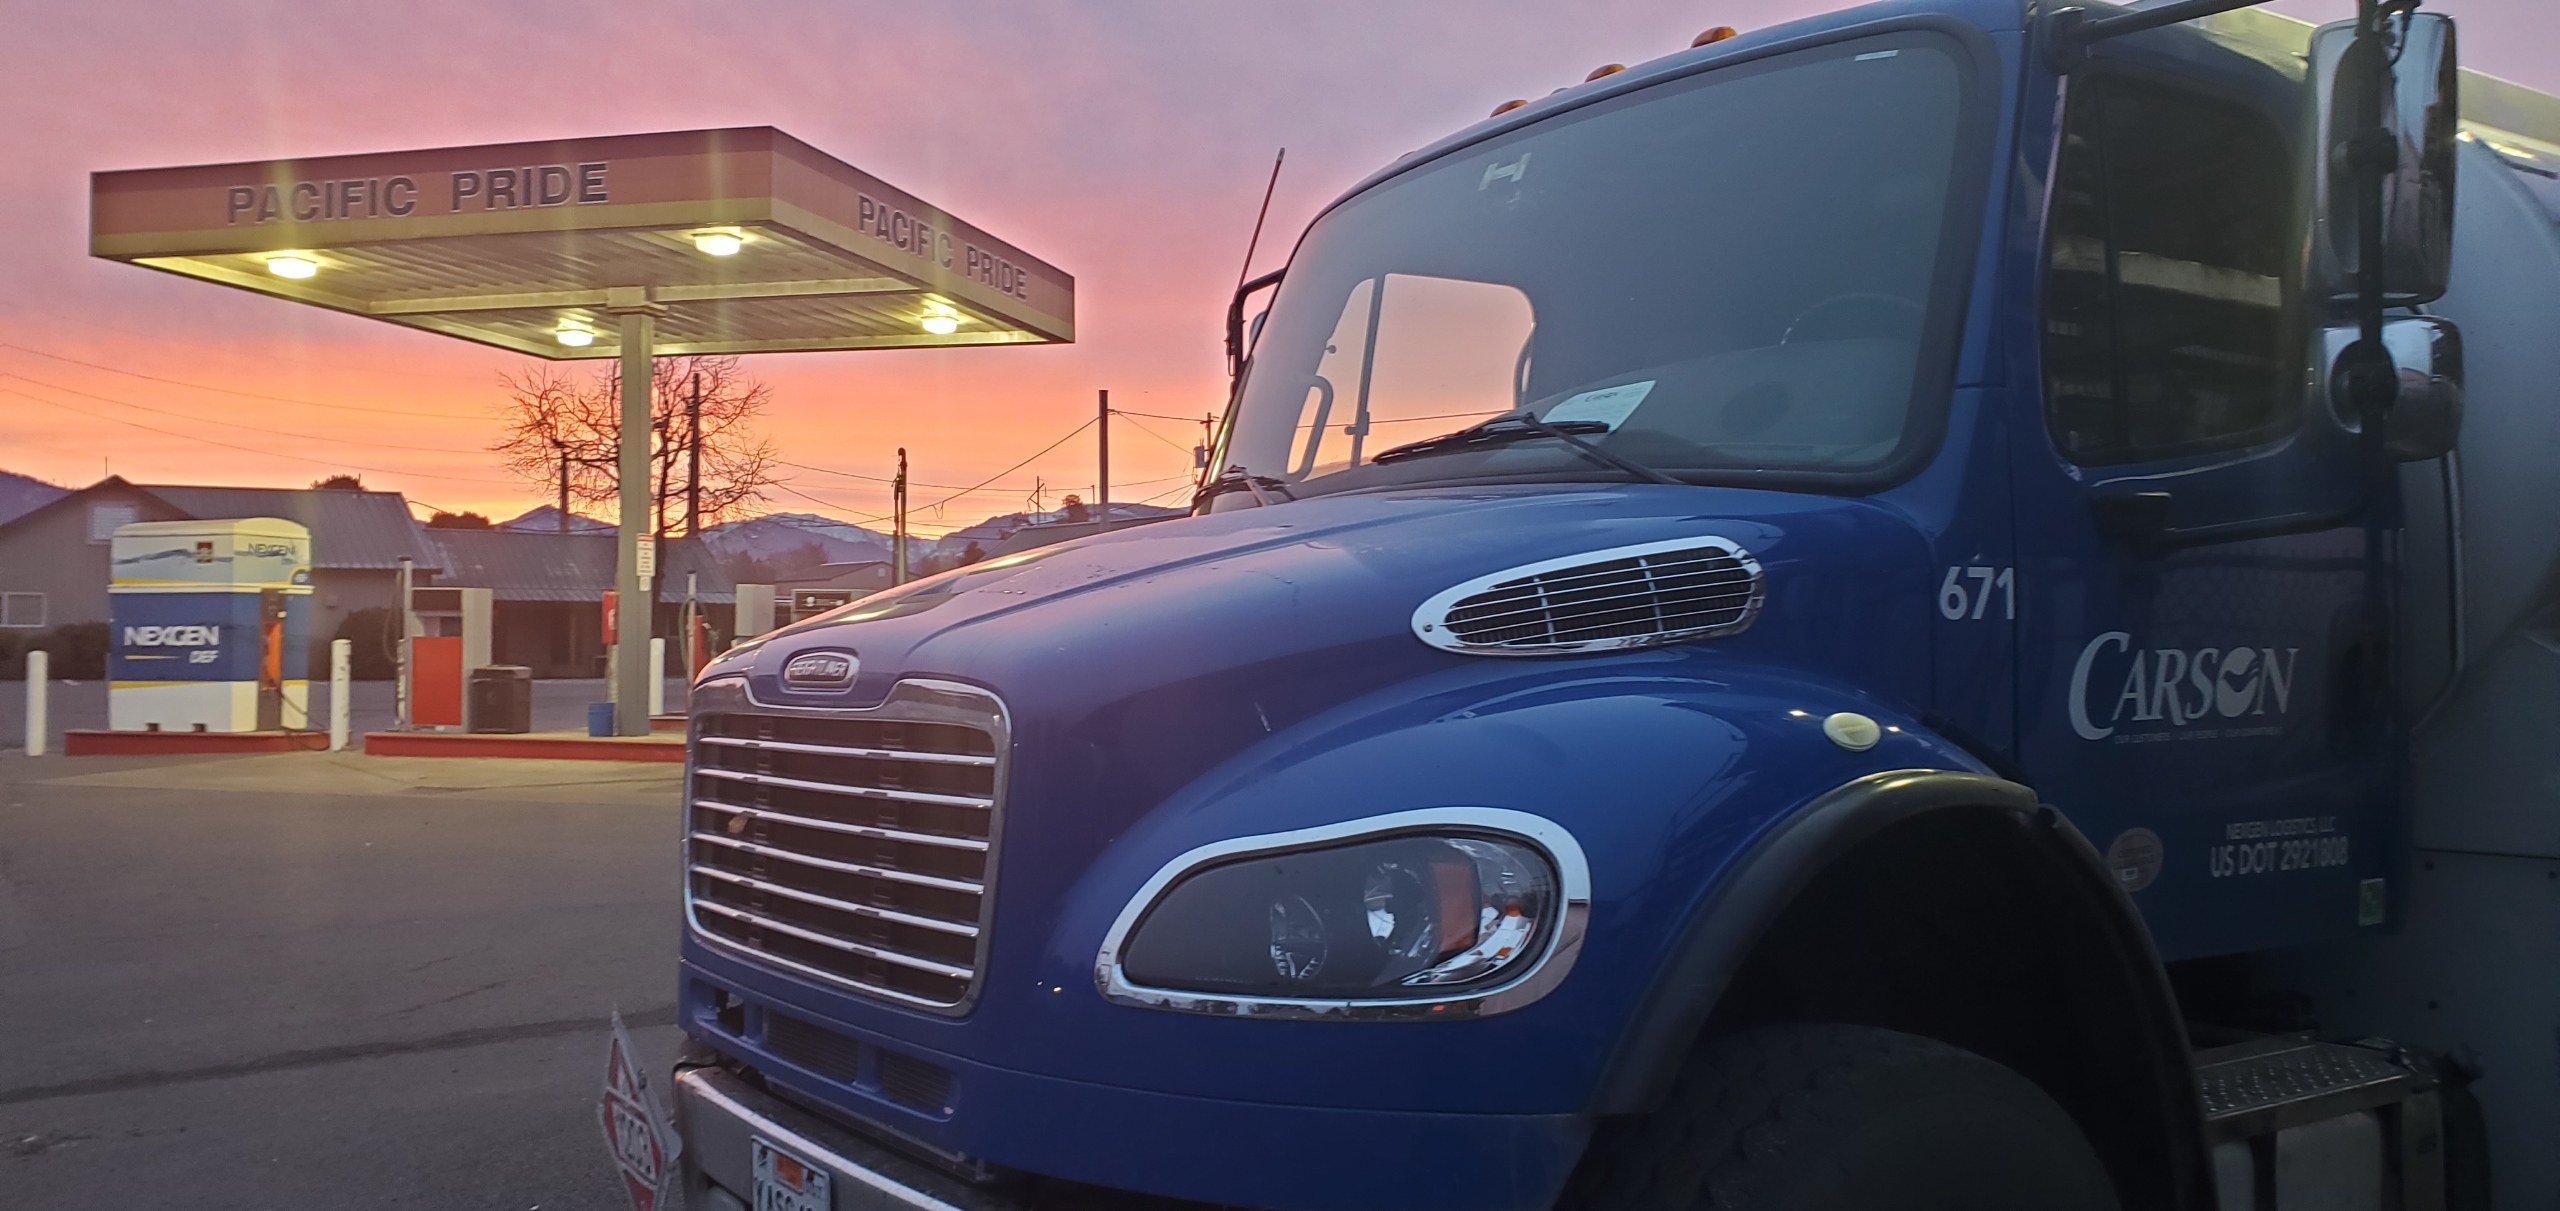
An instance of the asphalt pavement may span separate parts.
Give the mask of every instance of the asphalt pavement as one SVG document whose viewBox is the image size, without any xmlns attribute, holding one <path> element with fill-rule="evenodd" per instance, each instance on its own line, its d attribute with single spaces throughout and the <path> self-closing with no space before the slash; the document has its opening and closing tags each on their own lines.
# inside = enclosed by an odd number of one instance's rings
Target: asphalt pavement
<svg viewBox="0 0 2560 1211">
<path fill-rule="evenodd" d="M 319 752 L 212 758 L 28 758 L 0 753 L 0 1140 L 0 1209 L 535 1208 L 554 1211 L 624 1207 L 594 1117 L 610 1014 L 619 1008 L 659 1081 L 671 1059 L 678 902 L 675 769 L 617 763 L 384 758 Z"/>
</svg>

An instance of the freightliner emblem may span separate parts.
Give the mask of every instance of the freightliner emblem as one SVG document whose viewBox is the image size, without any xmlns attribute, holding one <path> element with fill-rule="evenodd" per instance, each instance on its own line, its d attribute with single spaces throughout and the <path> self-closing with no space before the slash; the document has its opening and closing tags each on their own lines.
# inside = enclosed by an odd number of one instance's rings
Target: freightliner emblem
<svg viewBox="0 0 2560 1211">
<path fill-rule="evenodd" d="M 837 651 L 810 651 L 795 655 L 786 663 L 782 672 L 782 681 L 785 688 L 798 691 L 847 689 L 853 684 L 858 670 L 858 660 L 852 653 Z"/>
</svg>

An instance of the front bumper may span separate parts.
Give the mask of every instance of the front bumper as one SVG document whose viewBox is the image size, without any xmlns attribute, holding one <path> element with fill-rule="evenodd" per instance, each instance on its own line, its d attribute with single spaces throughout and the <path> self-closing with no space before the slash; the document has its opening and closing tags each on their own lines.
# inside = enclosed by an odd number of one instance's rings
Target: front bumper
<svg viewBox="0 0 2560 1211">
<path fill-rule="evenodd" d="M 951 1208 L 961 1211 L 1061 1211 L 1065 1208 L 1275 1208 L 1287 1211 L 1527 1211 L 1550 1203 L 1581 1152 L 1587 1125 L 1577 1117 L 1360 1112 L 1175 1096 L 968 1067 L 962 1072 L 963 1099 L 993 1110 L 979 1132 L 933 1139 L 832 1108 L 827 1082 L 774 1057 L 761 1064 L 765 1081 L 792 1092 L 788 1101 L 719 1066 L 681 1069 L 674 1081 L 686 1176 L 696 1209 L 726 1204 L 702 1201 L 706 1180 L 746 1201 L 752 1197 L 750 1138 L 758 1135 L 835 1174 L 835 1208 Z M 955 1177 L 960 1158 L 995 1177 L 985 1185 Z M 965 1148 L 948 1168 L 912 1158 L 932 1154 L 950 1157 Z"/>
<path fill-rule="evenodd" d="M 806 1161 L 829 1169 L 838 1208 L 911 1209 L 915 1211 L 1023 1211 L 1023 1204 L 987 1192 L 909 1160 L 748 1085 L 745 1081 L 718 1068 L 693 1068 L 675 1075 L 676 1113 L 684 1144 L 681 1160 L 687 1207 L 701 1209 L 725 1206 L 710 1190 L 715 1186 L 743 1206 L 752 1204 L 750 1140 L 759 1136 Z"/>
</svg>

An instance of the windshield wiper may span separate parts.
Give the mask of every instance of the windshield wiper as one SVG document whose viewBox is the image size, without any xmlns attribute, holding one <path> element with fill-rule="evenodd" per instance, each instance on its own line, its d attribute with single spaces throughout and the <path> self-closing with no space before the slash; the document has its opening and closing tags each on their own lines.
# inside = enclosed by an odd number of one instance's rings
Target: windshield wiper
<svg viewBox="0 0 2560 1211">
<path fill-rule="evenodd" d="M 1250 492 L 1258 506 L 1268 506 L 1276 502 L 1269 493 L 1277 493 L 1280 501 L 1294 500 L 1295 496 L 1285 481 L 1269 476 L 1255 475 L 1240 465 L 1233 465 L 1197 493 L 1192 507 L 1197 510 L 1216 497 L 1238 491 Z"/>
<path fill-rule="evenodd" d="M 1494 447 L 1541 436 L 1560 439 L 1591 458 L 1643 481 L 1676 485 L 1684 482 L 1657 470 L 1602 449 L 1582 439 L 1577 434 L 1610 432 L 1611 425 L 1597 421 L 1570 421 L 1550 423 L 1538 418 L 1530 409 L 1523 408 L 1504 413 L 1458 431 L 1389 448 L 1373 456 L 1372 462 L 1382 464 L 1444 452 Z"/>
</svg>

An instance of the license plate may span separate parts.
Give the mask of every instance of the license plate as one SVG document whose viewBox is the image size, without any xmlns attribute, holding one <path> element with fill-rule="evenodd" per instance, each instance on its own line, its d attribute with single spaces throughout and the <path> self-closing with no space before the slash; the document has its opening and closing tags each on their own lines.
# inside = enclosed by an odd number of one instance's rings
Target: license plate
<svg viewBox="0 0 2560 1211">
<path fill-rule="evenodd" d="M 760 1137 L 753 1137 L 751 1145 L 755 1211 L 831 1211 L 831 1176 L 827 1171 L 802 1160 Z"/>
</svg>

